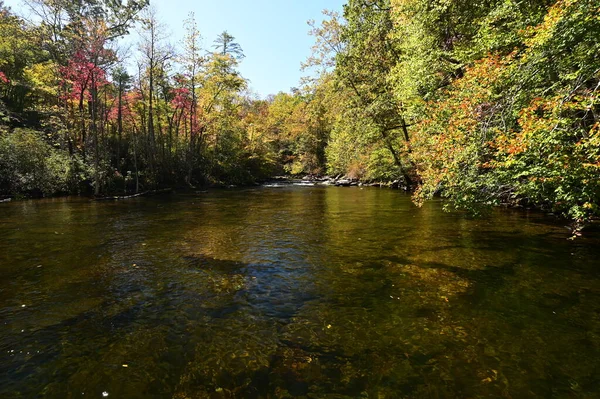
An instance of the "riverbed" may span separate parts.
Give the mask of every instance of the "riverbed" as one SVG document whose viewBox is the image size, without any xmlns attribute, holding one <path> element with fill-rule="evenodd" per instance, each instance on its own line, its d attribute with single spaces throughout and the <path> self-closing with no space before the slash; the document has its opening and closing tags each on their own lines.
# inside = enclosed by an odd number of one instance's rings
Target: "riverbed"
<svg viewBox="0 0 600 399">
<path fill-rule="evenodd" d="M 517 210 L 498 210 L 479 220 L 457 212 L 445 213 L 437 200 L 417 209 L 406 194 L 391 189 L 280 186 L 100 202 L 79 198 L 65 198 L 0 204 L 0 397 L 7 398 L 440 398 L 527 398 L 600 397 L 600 242 L 596 234 L 569 241 L 565 223 L 540 213 Z"/>
</svg>

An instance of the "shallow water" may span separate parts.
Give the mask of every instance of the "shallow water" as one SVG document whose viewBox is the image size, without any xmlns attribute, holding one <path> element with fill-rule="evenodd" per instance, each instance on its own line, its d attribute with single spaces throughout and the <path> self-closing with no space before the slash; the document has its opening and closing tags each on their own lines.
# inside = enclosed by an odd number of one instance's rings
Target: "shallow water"
<svg viewBox="0 0 600 399">
<path fill-rule="evenodd" d="M 570 241 L 562 224 L 541 214 L 518 211 L 498 211 L 486 219 L 473 220 L 457 213 L 444 213 L 435 201 L 418 210 L 406 195 L 393 190 L 323 187 L 278 187 L 137 199 L 105 203 L 73 198 L 0 204 L 0 398 L 101 398 L 104 392 L 110 398 L 357 398 L 600 397 L 600 245 L 597 236 Z"/>
</svg>

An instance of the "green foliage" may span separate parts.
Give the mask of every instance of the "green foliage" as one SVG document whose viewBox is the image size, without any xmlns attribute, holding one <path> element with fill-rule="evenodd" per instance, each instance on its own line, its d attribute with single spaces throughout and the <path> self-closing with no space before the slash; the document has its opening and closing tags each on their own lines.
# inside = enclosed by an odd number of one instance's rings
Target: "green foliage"
<svg viewBox="0 0 600 399">
<path fill-rule="evenodd" d="M 407 110 L 402 98 L 396 97 L 390 75 L 399 62 L 400 51 L 399 42 L 393 35 L 394 23 L 390 13 L 391 5 L 389 0 L 381 0 L 369 2 L 350 0 L 344 7 L 344 24 L 326 24 L 323 28 L 338 29 L 339 33 L 331 33 L 324 30 L 317 31 L 321 38 L 338 37 L 343 44 L 337 48 L 335 73 L 336 85 L 347 95 L 346 109 L 351 112 L 354 120 L 360 127 L 345 130 L 345 135 L 356 133 L 355 140 L 359 141 L 363 131 L 368 134 L 368 145 L 387 149 L 392 157 L 398 178 L 403 178 L 407 186 L 412 186 L 414 181 L 411 171 L 412 167 L 408 145 L 410 139 L 407 127 Z M 340 168 L 339 161 L 337 166 L 331 165 L 333 169 Z M 356 164 L 352 163 L 352 169 L 357 170 Z"/>
<path fill-rule="evenodd" d="M 245 57 L 242 49 L 240 45 L 234 41 L 236 39 L 226 31 L 223 31 L 217 38 L 214 42 L 213 48 L 214 48 L 216 52 L 222 55 L 229 55 L 237 60 L 243 59 Z"/>
<path fill-rule="evenodd" d="M 30 72 L 37 64 L 44 61 L 45 54 L 36 44 L 35 37 L 31 29 L 25 26 L 24 22 L 0 6 L 0 102 L 2 100 L 10 111 L 19 113 L 29 106 L 31 101 L 29 95 L 33 84 Z"/>
<path fill-rule="evenodd" d="M 401 0 L 363 2 L 350 0 L 344 7 L 344 20 L 329 12 L 330 20 L 311 32 L 317 36 L 316 54 L 310 61 L 315 65 L 335 59 L 335 90 L 340 100 L 333 114 L 326 153 L 329 173 L 350 175 L 366 179 L 393 179 L 400 175 L 418 183 L 414 198 L 418 204 L 438 194 L 448 199 L 447 206 L 479 213 L 493 205 L 505 203 L 533 205 L 560 213 L 581 224 L 597 216 L 600 197 L 598 174 L 600 143 L 598 138 L 600 75 L 600 6 L 591 0 L 546 0 L 531 2 L 495 0 L 485 2 Z"/>
<path fill-rule="evenodd" d="M 13 131 L 0 135 L 0 190 L 6 194 L 18 194 L 22 193 L 50 195 L 68 192 L 70 183 L 75 179 L 79 180 L 83 176 L 74 176 L 73 163 L 68 154 L 47 143 L 42 137 L 42 133 L 26 129 L 16 129 Z"/>
<path fill-rule="evenodd" d="M 467 54 L 481 57 L 464 70 L 464 76 L 454 79 L 450 85 L 430 92 L 423 108 L 423 116 L 416 124 L 413 148 L 422 183 L 417 193 L 417 201 L 441 192 L 456 207 L 476 211 L 482 206 L 506 202 L 525 202 L 563 214 L 581 224 L 598 215 L 597 205 L 600 199 L 598 176 L 598 89 L 600 85 L 600 62 L 597 55 L 600 51 L 600 21 L 591 15 L 598 15 L 600 8 L 595 2 L 584 0 L 558 0 L 542 13 L 542 6 L 530 7 L 509 3 L 496 4 L 476 25 L 480 27 Z M 490 29 L 491 21 L 505 20 L 509 16 L 516 19 L 494 31 Z M 495 55 L 482 54 L 478 47 L 489 44 L 498 51 Z"/>
<path fill-rule="evenodd" d="M 260 123 L 252 123 L 252 133 L 253 137 L 260 136 L 268 147 L 269 158 L 274 159 L 280 166 L 283 172 L 294 175 L 307 174 L 320 174 L 324 172 L 325 166 L 325 148 L 331 126 L 326 114 L 327 93 L 323 92 L 324 86 L 319 86 L 315 89 L 307 88 L 305 93 L 297 92 L 293 94 L 280 93 L 275 96 L 265 105 L 264 114 L 258 117 Z"/>
<path fill-rule="evenodd" d="M 310 24 L 317 43 L 305 66 L 318 72 L 301 88 L 260 100 L 247 93 L 247 82 L 239 72 L 243 49 L 225 30 L 214 42 L 212 52 L 202 48 L 200 35 L 193 13 L 185 24 L 188 30 L 182 51 L 172 49 L 154 11 L 144 12 L 140 48 L 142 55 L 135 78 L 128 75 L 108 45 L 125 33 L 147 1 L 126 2 L 96 1 L 69 2 L 41 0 L 35 3 L 39 15 L 62 15 L 29 26 L 3 7 L 0 11 L 0 133 L 2 153 L 0 178 L 4 192 L 51 193 L 80 190 L 82 184 L 97 191 L 136 191 L 165 185 L 243 184 L 275 174 L 333 174 L 368 180 L 402 180 L 414 190 L 417 204 L 438 194 L 447 199 L 447 206 L 479 213 L 497 203 L 527 204 L 558 212 L 582 224 L 599 215 L 600 174 L 600 7 L 595 0 L 543 0 L 535 1 L 493 0 L 474 3 L 456 0 L 348 0 L 341 15 L 328 11 L 320 27 Z"/>
</svg>

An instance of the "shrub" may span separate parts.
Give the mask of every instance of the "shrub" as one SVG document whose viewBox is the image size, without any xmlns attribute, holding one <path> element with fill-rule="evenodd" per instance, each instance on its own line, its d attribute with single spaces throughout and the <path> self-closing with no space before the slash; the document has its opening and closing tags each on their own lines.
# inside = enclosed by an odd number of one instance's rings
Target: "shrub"
<svg viewBox="0 0 600 399">
<path fill-rule="evenodd" d="M 7 194 L 41 195 L 46 196 L 69 191 L 69 185 L 72 181 L 72 163 L 68 154 L 64 151 L 55 148 L 42 138 L 42 133 L 28 129 L 17 129 L 0 134 L 0 192 Z"/>
</svg>

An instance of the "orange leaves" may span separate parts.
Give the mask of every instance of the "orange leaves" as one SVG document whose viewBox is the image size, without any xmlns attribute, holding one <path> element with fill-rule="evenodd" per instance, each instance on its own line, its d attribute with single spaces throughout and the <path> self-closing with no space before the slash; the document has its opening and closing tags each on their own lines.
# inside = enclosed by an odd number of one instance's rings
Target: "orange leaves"
<svg viewBox="0 0 600 399">
<path fill-rule="evenodd" d="M 413 157 L 423 183 L 415 197 L 423 199 L 440 192 L 455 203 L 469 206 L 472 201 L 490 202 L 527 198 L 533 203 L 547 206 L 576 220 L 582 220 L 595 213 L 581 204 L 597 202 L 600 191 L 598 172 L 600 165 L 600 77 L 598 59 L 598 43 L 600 4 L 597 0 L 552 0 L 553 5 L 530 14 L 524 9 L 497 15 L 528 18 L 515 21 L 515 29 L 504 27 L 497 33 L 484 32 L 492 44 L 516 49 L 506 55 L 490 54 L 461 69 L 461 77 L 452 81 L 442 80 L 441 88 L 428 93 L 426 105 L 419 108 L 412 130 Z M 394 4 L 403 5 L 404 1 L 398 0 Z"/>
<path fill-rule="evenodd" d="M 472 66 L 466 69 L 464 77 L 453 82 L 451 86 L 444 91 L 442 98 L 430 101 L 426 104 L 425 117 L 415 126 L 415 146 L 424 150 L 423 154 L 433 154 L 437 157 L 451 163 L 469 142 L 486 121 L 494 115 L 493 84 L 504 72 L 511 57 L 502 58 L 498 56 L 491 55 L 478 61 Z M 433 165 L 436 160 L 418 156 L 420 166 Z"/>
<path fill-rule="evenodd" d="M 413 150 L 415 162 L 423 183 L 415 196 L 418 201 L 431 196 L 442 187 L 446 196 L 452 196 L 455 200 L 466 204 L 485 191 L 479 185 L 485 185 L 486 176 L 497 169 L 500 165 L 496 157 L 497 153 L 507 153 L 516 154 L 527 150 L 527 146 L 523 140 L 515 140 L 515 136 L 503 126 L 499 112 L 503 106 L 497 99 L 503 95 L 498 92 L 504 79 L 510 74 L 515 56 L 514 52 L 506 56 L 490 55 L 477 61 L 465 69 L 463 77 L 454 81 L 448 88 L 444 89 L 438 98 L 429 101 L 426 105 L 423 118 L 416 124 L 413 133 Z"/>
</svg>

